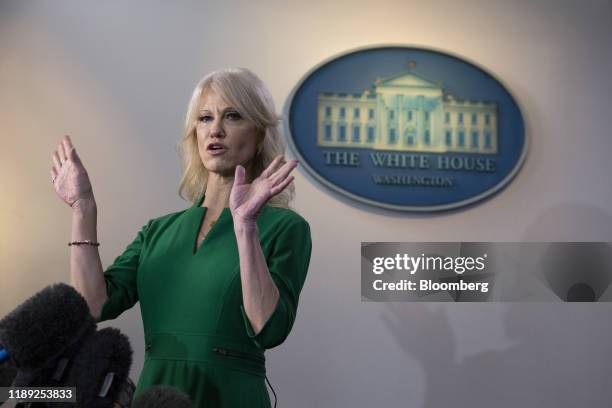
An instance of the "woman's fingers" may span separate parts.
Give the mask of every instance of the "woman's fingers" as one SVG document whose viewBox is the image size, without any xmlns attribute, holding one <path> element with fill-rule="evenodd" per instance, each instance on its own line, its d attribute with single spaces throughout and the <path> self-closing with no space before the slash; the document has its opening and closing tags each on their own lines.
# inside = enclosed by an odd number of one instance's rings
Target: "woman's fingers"
<svg viewBox="0 0 612 408">
<path fill-rule="evenodd" d="M 285 179 L 279 184 L 275 186 L 271 189 L 271 195 L 273 196 L 279 193 L 285 188 L 294 180 L 294 176 L 290 176 Z"/>
<path fill-rule="evenodd" d="M 75 147 L 71 147 L 68 153 L 68 156 L 76 166 L 81 167 L 83 167 L 80 157 L 79 157 Z"/>
<path fill-rule="evenodd" d="M 70 135 L 65 135 L 64 139 L 66 143 L 67 151 L 69 152 L 73 147 L 71 140 L 69 136 Z"/>
<path fill-rule="evenodd" d="M 74 148 L 72 144 L 68 135 L 65 135 L 63 139 L 61 144 L 65 153 L 65 155 L 66 159 L 72 158 L 71 157 L 72 151 Z"/>
<path fill-rule="evenodd" d="M 62 164 L 60 160 L 60 158 L 57 151 L 54 151 L 53 158 L 54 163 L 55 167 L 58 172 L 61 168 Z"/>
<path fill-rule="evenodd" d="M 285 179 L 293 169 L 297 167 L 298 162 L 295 158 L 287 162 L 270 177 L 270 179 L 275 185 Z"/>
<path fill-rule="evenodd" d="M 65 135 L 60 142 L 58 148 L 54 151 L 53 158 L 54 164 L 57 173 L 61 169 L 62 165 L 68 160 L 72 152 L 73 146 L 70 139 L 68 135 Z"/>
<path fill-rule="evenodd" d="M 62 164 L 66 162 L 68 158 L 67 156 L 67 152 L 65 149 L 64 141 L 63 139 L 59 146 L 59 154 Z"/>
<path fill-rule="evenodd" d="M 278 155 L 280 156 L 276 156 L 273 160 L 268 166 L 261 174 L 261 177 L 267 177 L 273 173 L 276 169 L 276 168 L 281 161 L 283 157 L 282 155 Z"/>
</svg>

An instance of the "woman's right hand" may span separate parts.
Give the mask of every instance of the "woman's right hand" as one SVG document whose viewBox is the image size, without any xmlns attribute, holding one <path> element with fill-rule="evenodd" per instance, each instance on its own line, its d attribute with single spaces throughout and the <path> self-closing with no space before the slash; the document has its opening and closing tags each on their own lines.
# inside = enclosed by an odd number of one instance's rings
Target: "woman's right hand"
<svg viewBox="0 0 612 408">
<path fill-rule="evenodd" d="M 76 151 L 71 142 L 70 138 L 67 134 L 62 139 L 57 149 L 54 151 L 53 158 L 54 165 L 51 170 L 51 177 L 53 181 L 54 190 L 61 199 L 73 209 L 78 205 L 77 203 L 89 201 L 94 202 L 93 192 L 89 177 Z"/>
</svg>

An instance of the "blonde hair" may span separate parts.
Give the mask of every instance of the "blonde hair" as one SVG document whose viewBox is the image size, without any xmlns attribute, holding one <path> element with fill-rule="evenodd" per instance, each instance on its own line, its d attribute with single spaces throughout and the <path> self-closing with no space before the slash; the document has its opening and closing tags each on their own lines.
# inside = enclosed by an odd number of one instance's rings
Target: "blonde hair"
<svg viewBox="0 0 612 408">
<path fill-rule="evenodd" d="M 179 185 L 179 196 L 194 203 L 206 189 L 208 173 L 201 160 L 198 149 L 196 131 L 199 104 L 203 91 L 209 89 L 222 96 L 228 104 L 232 105 L 245 119 L 256 125 L 259 134 L 264 136 L 258 147 L 253 162 L 253 178 L 257 178 L 276 156 L 285 153 L 286 145 L 279 128 L 280 117 L 276 114 L 273 99 L 265 84 L 253 73 L 249 70 L 244 68 L 226 68 L 212 72 L 200 80 L 194 90 L 189 103 L 185 120 L 183 135 L 178 147 L 183 166 L 183 172 Z M 295 195 L 295 188 L 292 181 L 283 191 L 271 198 L 267 204 L 271 206 L 289 208 L 289 204 Z"/>
</svg>

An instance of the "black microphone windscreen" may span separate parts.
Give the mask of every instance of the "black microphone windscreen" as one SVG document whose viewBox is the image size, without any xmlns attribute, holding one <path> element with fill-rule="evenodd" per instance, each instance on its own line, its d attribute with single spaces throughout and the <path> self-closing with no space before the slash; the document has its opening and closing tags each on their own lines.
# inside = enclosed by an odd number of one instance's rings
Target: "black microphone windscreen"
<svg viewBox="0 0 612 408">
<path fill-rule="evenodd" d="M 128 338 L 115 328 L 106 328 L 98 331 L 87 339 L 72 362 L 67 375 L 66 386 L 76 386 L 77 402 L 77 407 L 98 408 L 112 407 L 114 402 L 119 398 L 119 394 L 128 378 L 133 354 Z"/>
<path fill-rule="evenodd" d="M 0 363 L 0 387 L 8 387 L 12 385 L 15 378 L 17 374 L 17 368 L 12 364 L 10 360 Z"/>
<path fill-rule="evenodd" d="M 193 406 L 187 394 L 174 387 L 166 385 L 155 385 L 148 389 L 137 398 L 132 405 L 131 408 L 192 408 Z"/>
<path fill-rule="evenodd" d="M 62 352 L 64 348 L 94 331 L 96 326 L 85 299 L 70 285 L 59 283 L 45 288 L 24 302 L 0 321 L 0 341 L 16 364 L 19 370 L 33 370 L 46 362 L 52 357 Z"/>
</svg>

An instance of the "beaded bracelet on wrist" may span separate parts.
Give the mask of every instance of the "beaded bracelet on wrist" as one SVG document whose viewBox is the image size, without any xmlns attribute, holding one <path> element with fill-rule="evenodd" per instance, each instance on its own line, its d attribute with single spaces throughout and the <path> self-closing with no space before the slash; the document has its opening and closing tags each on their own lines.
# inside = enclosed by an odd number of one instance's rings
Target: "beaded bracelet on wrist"
<svg viewBox="0 0 612 408">
<path fill-rule="evenodd" d="M 68 243 L 68 246 L 76 245 L 80 246 L 81 245 L 88 245 L 97 246 L 101 245 L 97 242 L 94 242 L 89 240 L 85 240 L 83 241 L 73 241 Z"/>
</svg>

